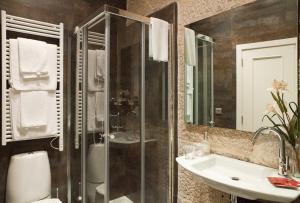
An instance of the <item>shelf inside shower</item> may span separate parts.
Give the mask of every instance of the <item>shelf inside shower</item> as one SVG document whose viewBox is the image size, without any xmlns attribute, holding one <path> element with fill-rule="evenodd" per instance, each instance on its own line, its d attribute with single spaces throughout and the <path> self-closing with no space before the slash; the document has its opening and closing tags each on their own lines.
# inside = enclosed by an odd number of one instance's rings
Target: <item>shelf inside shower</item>
<svg viewBox="0 0 300 203">
<path fill-rule="evenodd" d="M 131 132 L 114 132 L 116 133 L 112 133 L 110 137 L 110 143 L 121 144 L 129 145 L 132 144 L 136 144 L 141 142 L 140 136 L 139 134 L 135 134 Z M 150 138 L 146 138 L 145 141 L 145 143 L 156 142 L 157 140 L 158 139 Z"/>
</svg>

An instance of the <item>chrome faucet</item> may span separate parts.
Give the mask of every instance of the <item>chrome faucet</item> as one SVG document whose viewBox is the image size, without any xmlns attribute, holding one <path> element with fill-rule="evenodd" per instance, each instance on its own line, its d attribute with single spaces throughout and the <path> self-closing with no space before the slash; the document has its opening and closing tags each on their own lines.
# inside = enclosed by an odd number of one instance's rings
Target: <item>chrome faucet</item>
<svg viewBox="0 0 300 203">
<path fill-rule="evenodd" d="M 262 132 L 266 131 L 273 132 L 275 136 L 276 135 L 279 140 L 280 144 L 279 149 L 279 163 L 278 174 L 282 176 L 287 176 L 288 174 L 289 162 L 289 158 L 290 157 L 286 156 L 285 143 L 285 139 L 283 136 L 276 128 L 272 127 L 261 127 L 255 132 L 252 138 L 252 143 L 254 144 L 258 136 L 261 135 Z"/>
</svg>

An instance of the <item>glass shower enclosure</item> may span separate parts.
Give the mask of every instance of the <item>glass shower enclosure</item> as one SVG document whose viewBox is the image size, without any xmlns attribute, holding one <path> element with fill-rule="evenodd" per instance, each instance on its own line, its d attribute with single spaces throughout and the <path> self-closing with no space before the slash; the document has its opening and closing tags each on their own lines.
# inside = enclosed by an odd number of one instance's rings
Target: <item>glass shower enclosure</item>
<svg viewBox="0 0 300 203">
<path fill-rule="evenodd" d="M 72 202 L 97 203 L 119 202 L 124 203 L 162 203 L 171 202 L 172 197 L 173 149 L 173 121 L 172 68 L 171 62 L 155 62 L 148 55 L 149 23 L 149 18 L 105 5 L 85 22 L 77 28 L 76 101 L 76 110 L 75 147 L 77 151 L 72 157 L 80 164 L 81 170 L 72 171 L 72 187 Z M 169 47 L 169 59 L 173 56 Z M 169 42 L 173 35 L 169 34 Z M 169 25 L 170 31 L 173 25 Z"/>
</svg>

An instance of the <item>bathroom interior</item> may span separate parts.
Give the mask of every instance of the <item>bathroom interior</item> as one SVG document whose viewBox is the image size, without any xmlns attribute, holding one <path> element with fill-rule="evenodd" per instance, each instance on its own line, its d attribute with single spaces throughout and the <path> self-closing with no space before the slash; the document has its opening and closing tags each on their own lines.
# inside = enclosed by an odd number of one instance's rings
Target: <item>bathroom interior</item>
<svg viewBox="0 0 300 203">
<path fill-rule="evenodd" d="M 300 144 L 298 96 L 299 88 L 299 15 L 300 9 L 298 0 L 104 0 L 0 0 L 1 20 L 1 99 L 0 194 L 0 203 L 198 203 L 275 203 L 300 202 Z"/>
</svg>

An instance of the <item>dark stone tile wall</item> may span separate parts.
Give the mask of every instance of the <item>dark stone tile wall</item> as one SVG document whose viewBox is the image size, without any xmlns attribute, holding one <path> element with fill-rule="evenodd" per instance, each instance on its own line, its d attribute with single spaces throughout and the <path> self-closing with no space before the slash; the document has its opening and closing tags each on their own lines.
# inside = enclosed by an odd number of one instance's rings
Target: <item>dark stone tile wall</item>
<svg viewBox="0 0 300 203">
<path fill-rule="evenodd" d="M 68 48 L 75 49 L 75 47 L 71 45 L 71 38 L 73 31 L 73 27 L 80 23 L 88 16 L 104 4 L 109 4 L 121 8 L 126 9 L 126 0 L 53 0 L 49 1 L 37 0 L 2 0 L 0 3 L 0 9 L 5 10 L 9 14 L 41 21 L 45 21 L 51 23 L 58 23 L 63 22 L 65 27 L 64 52 L 64 83 L 65 95 L 64 107 L 65 111 L 64 118 L 65 123 L 64 136 L 64 151 L 60 152 L 52 149 L 49 144 L 50 143 L 50 139 L 39 140 L 10 143 L 6 146 L 0 146 L 0 173 L 2 174 L 0 178 L 0 203 L 5 203 L 5 193 L 7 173 L 10 157 L 15 154 L 40 150 L 45 150 L 49 153 L 52 177 L 52 195 L 56 195 L 56 188 L 59 188 L 59 197 L 64 203 L 67 202 L 67 150 L 72 150 L 72 168 L 80 174 L 80 154 L 74 150 L 74 145 L 73 141 L 74 135 L 74 131 L 67 131 L 67 103 L 68 99 L 71 99 L 71 104 L 74 105 L 75 97 L 74 92 L 71 92 L 72 98 L 67 98 L 68 93 L 71 89 L 69 81 L 73 79 L 74 73 L 72 73 L 73 65 L 68 64 L 71 60 L 67 60 L 72 56 L 68 53 Z M 76 107 L 71 105 L 70 109 L 74 109 Z M 74 188 L 78 186 L 74 181 Z"/>
<path fill-rule="evenodd" d="M 235 48 L 237 44 L 251 43 L 255 42 L 273 40 L 298 36 L 297 35 L 297 0 L 290 0 L 286 1 L 278 0 L 262 0 L 239 7 L 233 9 L 191 24 L 188 26 L 200 33 L 210 36 L 215 40 L 214 53 L 214 75 L 215 107 L 221 107 L 223 110 L 223 114 L 219 115 L 215 115 L 216 126 L 235 129 L 236 118 L 236 75 L 235 71 L 236 67 L 236 50 Z"/>
</svg>

